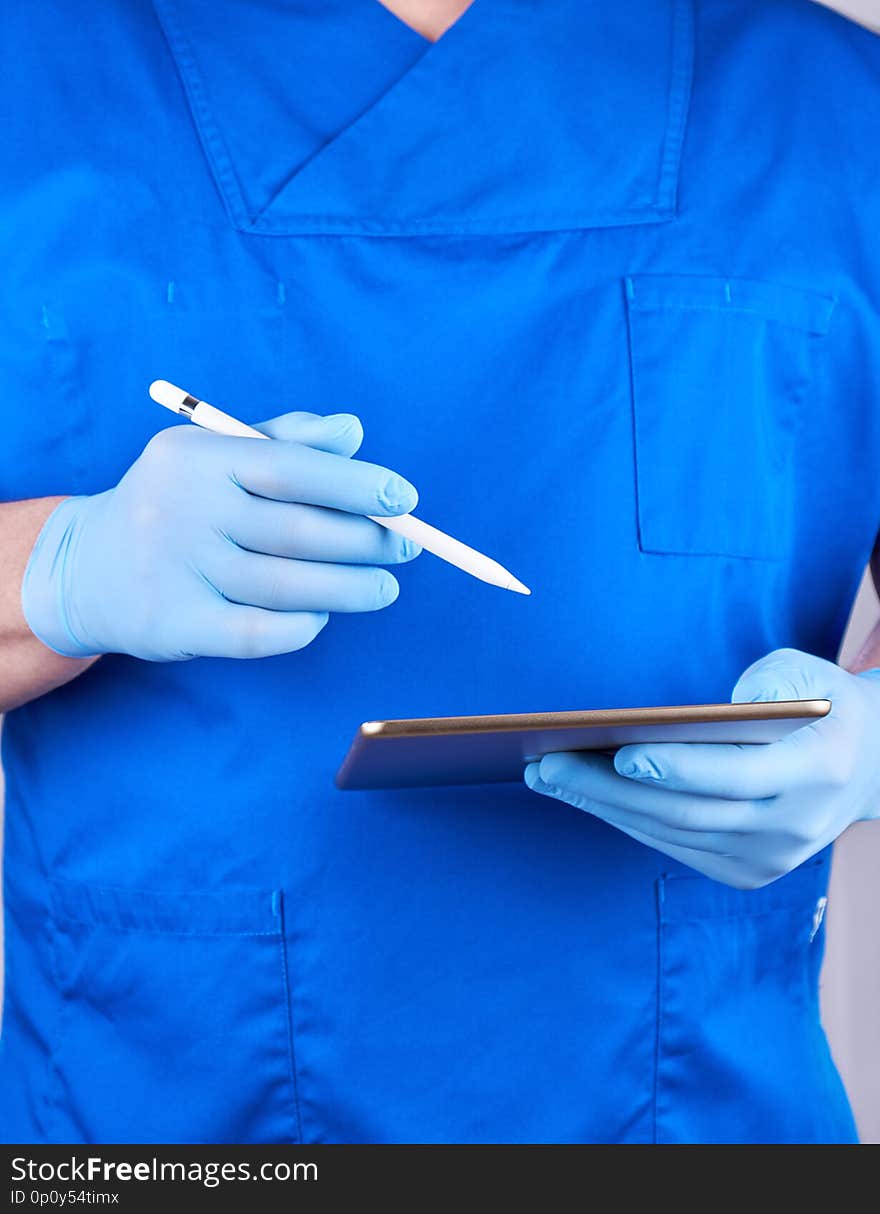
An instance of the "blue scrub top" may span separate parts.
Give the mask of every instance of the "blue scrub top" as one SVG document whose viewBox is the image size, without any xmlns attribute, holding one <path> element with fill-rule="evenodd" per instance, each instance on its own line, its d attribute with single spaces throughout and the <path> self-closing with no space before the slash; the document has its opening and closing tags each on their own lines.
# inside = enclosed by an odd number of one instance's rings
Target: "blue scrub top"
<svg viewBox="0 0 880 1214">
<path fill-rule="evenodd" d="M 6 500 L 110 487 L 165 421 L 145 395 L 150 380 L 163 376 L 251 422 L 292 408 L 357 412 L 366 427 L 365 454 L 414 480 L 426 519 L 505 562 L 535 590 L 531 599 L 500 593 L 426 555 L 401 572 L 401 599 L 379 615 L 336 617 L 308 650 L 266 660 L 155 664 L 108 655 L 77 680 L 10 714 L 3 734 L 8 803 L 5 866 L 7 977 L 0 1069 L 2 1132 L 13 1141 L 504 1142 L 851 1141 L 853 1122 L 820 1026 L 817 993 L 828 853 L 759 892 L 738 892 L 701 877 L 586 814 L 511 786 L 338 793 L 332 775 L 362 719 L 721 700 L 750 661 L 782 644 L 834 658 L 880 518 L 880 186 L 877 171 L 880 41 L 806 0 L 480 0 L 433 46 L 370 0 L 107 0 L 97 7 L 52 0 L 6 8 L 0 206 L 3 309 L 0 491 Z"/>
</svg>

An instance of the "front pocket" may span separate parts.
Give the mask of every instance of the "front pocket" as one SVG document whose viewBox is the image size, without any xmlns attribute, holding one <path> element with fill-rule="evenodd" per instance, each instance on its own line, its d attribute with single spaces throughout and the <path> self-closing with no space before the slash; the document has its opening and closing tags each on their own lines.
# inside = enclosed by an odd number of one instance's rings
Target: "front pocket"
<svg viewBox="0 0 880 1214">
<path fill-rule="evenodd" d="M 53 1142 L 157 1142 L 161 1143 L 296 1142 L 298 1135 L 280 892 L 240 890 L 186 894 L 146 892 L 53 881 L 51 931 L 59 1007 L 47 1095 L 46 1125 Z"/>
<path fill-rule="evenodd" d="M 89 292 L 77 297 L 69 286 L 56 302 L 44 304 L 35 322 L 36 336 L 21 352 L 14 383 L 26 387 L 24 407 L 10 421 L 0 479 L 0 500 L 61 493 L 98 493 L 115 484 L 157 431 L 176 421 L 150 401 L 146 390 L 153 379 L 164 378 L 251 421 L 269 418 L 290 408 L 282 360 L 282 335 L 287 299 L 286 286 L 249 261 L 239 272 L 237 290 L 212 291 L 195 271 L 166 279 L 127 262 L 96 265 L 89 271 Z M 112 409 L 113 425 L 102 425 L 95 419 Z M 112 300 L 112 307 L 97 307 L 94 299 Z M 193 240 L 192 257 L 206 256 Z M 35 406 L 45 399 L 43 413 Z"/>
<path fill-rule="evenodd" d="M 855 1141 L 855 1130 L 844 1090 L 831 1058 L 819 1016 L 818 981 L 823 949 L 828 861 L 827 853 L 757 892 L 735 890 L 695 874 L 669 874 L 658 882 L 658 1005 L 654 1140 L 661 1143 L 810 1143 Z"/>
<path fill-rule="evenodd" d="M 793 465 L 798 413 L 808 400 L 815 343 L 827 332 L 835 300 L 817 293 L 755 280 L 675 275 L 647 275 L 626 279 L 632 384 L 639 546 L 645 553 L 726 556 L 777 561 L 787 549 L 793 502 Z"/>
</svg>

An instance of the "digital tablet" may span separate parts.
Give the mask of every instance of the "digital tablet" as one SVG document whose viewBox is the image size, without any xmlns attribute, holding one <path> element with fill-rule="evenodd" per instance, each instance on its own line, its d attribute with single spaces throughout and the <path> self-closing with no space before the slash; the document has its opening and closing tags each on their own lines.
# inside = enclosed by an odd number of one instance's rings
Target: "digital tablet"
<svg viewBox="0 0 880 1214">
<path fill-rule="evenodd" d="M 611 752 L 628 743 L 663 741 L 707 743 L 767 744 L 776 741 L 795 730 L 827 715 L 832 705 L 828 699 L 773 702 L 695 705 L 478 716 L 369 721 L 361 725 L 336 776 L 337 787 L 346 790 L 521 781 L 525 764 L 548 753 L 571 750 L 598 750 Z"/>
</svg>

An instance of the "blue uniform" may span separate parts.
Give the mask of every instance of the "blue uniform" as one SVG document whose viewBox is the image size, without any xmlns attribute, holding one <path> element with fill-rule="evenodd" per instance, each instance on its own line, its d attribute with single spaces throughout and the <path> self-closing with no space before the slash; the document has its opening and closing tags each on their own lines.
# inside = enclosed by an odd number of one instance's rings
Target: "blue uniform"
<svg viewBox="0 0 880 1214">
<path fill-rule="evenodd" d="M 397 469 L 419 486 L 423 517 L 508 564 L 534 591 L 531 600 L 488 588 L 427 555 L 400 572 L 401 599 L 379 615 L 338 616 L 307 650 L 267 660 L 154 663 L 106 655 L 82 677 L 10 714 L 4 727 L 6 988 L 0 1079 L 3 1136 L 19 1141 L 492 1142 L 852 1141 L 855 1128 L 819 1022 L 817 988 L 828 853 L 756 893 L 715 884 L 587 815 L 516 786 L 338 793 L 332 775 L 362 719 L 723 700 L 747 664 L 780 645 L 834 657 L 880 518 L 880 185 L 877 172 L 880 41 L 807 0 L 478 1 L 435 46 L 367 0 L 113 0 L 4 5 L 2 197 L 2 498 L 97 492 L 114 484 L 163 422 L 146 387 L 161 376 L 250 421 L 294 408 L 357 412 L 366 427 L 365 457 Z"/>
</svg>

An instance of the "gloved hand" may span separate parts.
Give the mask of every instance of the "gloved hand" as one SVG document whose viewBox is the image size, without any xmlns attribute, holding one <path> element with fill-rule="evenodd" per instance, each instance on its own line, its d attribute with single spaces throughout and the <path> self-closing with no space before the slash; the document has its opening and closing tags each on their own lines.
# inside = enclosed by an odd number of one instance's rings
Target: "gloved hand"
<svg viewBox="0 0 880 1214">
<path fill-rule="evenodd" d="M 530 788 L 596 815 L 629 835 L 718 881 L 742 889 L 760 888 L 789 872 L 837 838 L 855 820 L 880 817 L 880 669 L 856 676 L 827 661 L 796 650 L 782 648 L 757 661 L 742 674 L 731 696 L 734 702 L 827 698 L 833 703 L 829 714 L 774 743 L 763 745 L 660 743 L 626 745 L 612 758 L 587 752 L 550 754 L 527 766 L 524 779 Z"/>
<path fill-rule="evenodd" d="M 259 657 L 296 650 L 310 643 L 325 625 L 330 612 L 372 611 L 392 603 L 399 593 L 396 578 L 377 566 L 411 560 L 421 549 L 363 516 L 405 514 L 414 507 L 418 494 L 408 482 L 383 467 L 350 459 L 362 440 L 361 424 L 354 416 L 290 413 L 259 427 L 276 441 L 222 436 L 185 424 L 158 432 L 115 488 L 96 495 L 67 498 L 52 512 L 39 535 L 23 578 L 22 603 L 26 620 L 36 636 L 55 651 L 74 658 L 112 651 L 150 660 L 179 660 L 196 656 Z"/>
</svg>

